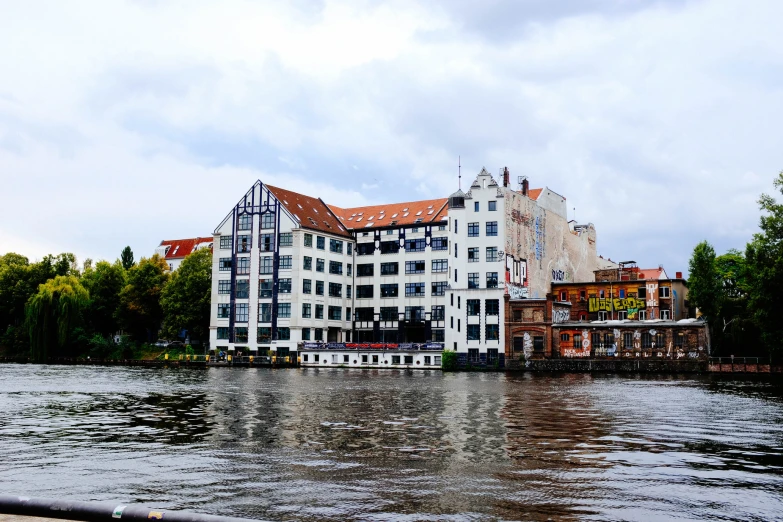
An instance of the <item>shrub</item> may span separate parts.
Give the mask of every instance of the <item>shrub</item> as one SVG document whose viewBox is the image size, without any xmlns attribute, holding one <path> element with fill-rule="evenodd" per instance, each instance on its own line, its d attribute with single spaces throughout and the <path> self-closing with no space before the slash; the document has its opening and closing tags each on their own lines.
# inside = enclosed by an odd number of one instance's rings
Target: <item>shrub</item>
<svg viewBox="0 0 783 522">
<path fill-rule="evenodd" d="M 445 350 L 442 354 L 442 370 L 447 371 L 454 371 L 457 367 L 457 353 L 454 351 Z"/>
</svg>

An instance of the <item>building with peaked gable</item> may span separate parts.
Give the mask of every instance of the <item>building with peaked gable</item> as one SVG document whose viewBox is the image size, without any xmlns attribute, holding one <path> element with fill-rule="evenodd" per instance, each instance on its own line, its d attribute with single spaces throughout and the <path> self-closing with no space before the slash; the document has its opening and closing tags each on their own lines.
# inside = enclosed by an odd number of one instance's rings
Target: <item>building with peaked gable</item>
<svg viewBox="0 0 783 522">
<path fill-rule="evenodd" d="M 505 352 L 504 296 L 509 293 L 511 299 L 544 298 L 553 281 L 584 280 L 604 265 L 596 254 L 596 233 L 592 224 L 580 225 L 567 221 L 564 197 L 547 188 L 529 190 L 526 179 L 517 191 L 509 187 L 509 169 L 503 171 L 502 185 L 483 168 L 466 193 L 459 190 L 447 198 L 350 208 L 328 205 L 320 199 L 256 182 L 214 231 L 212 313 L 210 343 L 214 349 L 261 353 L 271 351 L 282 357 L 296 352 L 303 365 L 335 365 L 389 367 L 439 367 L 443 347 L 457 351 L 460 364 L 503 365 Z"/>
<path fill-rule="evenodd" d="M 170 240 L 163 240 L 155 250 L 155 253 L 164 258 L 168 265 L 170 271 L 176 270 L 182 262 L 190 253 L 203 248 L 212 248 L 213 237 L 197 237 L 193 238 Z"/>
</svg>

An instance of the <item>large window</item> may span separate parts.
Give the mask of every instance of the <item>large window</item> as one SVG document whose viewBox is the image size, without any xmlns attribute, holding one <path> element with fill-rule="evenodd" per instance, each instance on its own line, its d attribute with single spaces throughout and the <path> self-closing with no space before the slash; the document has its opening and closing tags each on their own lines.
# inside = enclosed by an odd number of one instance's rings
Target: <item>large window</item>
<svg viewBox="0 0 783 522">
<path fill-rule="evenodd" d="M 391 262 L 389 263 L 381 263 L 381 275 L 397 275 L 399 272 L 399 262 Z"/>
<path fill-rule="evenodd" d="M 445 329 L 432 329 L 432 342 L 445 342 Z M 441 357 L 439 356 L 435 356 L 435 365 L 440 365 L 441 363 L 440 361 Z"/>
<path fill-rule="evenodd" d="M 332 297 L 342 297 L 342 284 L 336 283 L 331 283 L 330 281 L 329 286 L 329 296 Z"/>
<path fill-rule="evenodd" d="M 257 342 L 261 344 L 267 344 L 271 343 L 271 327 L 257 327 Z"/>
<path fill-rule="evenodd" d="M 228 339 L 229 335 L 229 328 L 227 327 L 218 327 L 217 330 L 217 339 Z"/>
<path fill-rule="evenodd" d="M 252 245 L 252 235 L 239 235 L 238 240 L 237 253 L 246 253 L 250 252 Z"/>
<path fill-rule="evenodd" d="M 273 289 L 273 279 L 259 279 L 259 298 L 271 298 Z"/>
<path fill-rule="evenodd" d="M 316 280 L 316 295 L 324 295 L 324 281 L 322 281 Z"/>
<path fill-rule="evenodd" d="M 471 289 L 479 288 L 479 273 L 468 273 L 468 288 Z"/>
<path fill-rule="evenodd" d="M 260 259 L 259 274 L 273 274 L 273 256 L 262 256 Z"/>
<path fill-rule="evenodd" d="M 326 249 L 325 248 L 325 238 L 321 236 L 316 236 L 316 248 L 322 250 Z"/>
<path fill-rule="evenodd" d="M 380 294 L 382 298 L 398 297 L 398 284 L 380 284 Z"/>
<path fill-rule="evenodd" d="M 292 267 L 292 256 L 290 255 L 283 255 L 279 257 L 279 268 L 282 269 L 291 269 Z"/>
<path fill-rule="evenodd" d="M 252 230 L 252 214 L 243 214 L 239 216 L 238 223 L 238 230 L 243 231 Z"/>
<path fill-rule="evenodd" d="M 478 237 L 480 233 L 479 223 L 477 222 L 475 223 L 468 223 L 468 237 Z"/>
<path fill-rule="evenodd" d="M 331 320 L 341 320 L 342 310 L 343 309 L 339 306 L 329 306 L 328 309 L 328 319 Z"/>
<path fill-rule="evenodd" d="M 323 319 L 324 313 L 324 305 L 320 304 L 316 304 L 315 307 L 315 318 L 318 319 Z"/>
<path fill-rule="evenodd" d="M 498 272 L 487 272 L 486 275 L 486 288 L 497 288 L 498 286 Z"/>
<path fill-rule="evenodd" d="M 271 303 L 261 303 L 259 307 L 259 316 L 258 321 L 264 323 L 271 322 L 272 318 L 272 307 Z"/>
<path fill-rule="evenodd" d="M 374 254 L 375 248 L 374 243 L 361 243 L 356 245 L 356 252 L 357 256 L 370 255 Z"/>
<path fill-rule="evenodd" d="M 332 274 L 338 275 L 342 275 L 343 271 L 343 263 L 335 261 L 330 261 L 329 264 L 329 273 Z"/>
<path fill-rule="evenodd" d="M 469 341 L 473 340 L 480 341 L 480 324 L 468 324 L 466 329 L 467 331 L 467 340 Z"/>
<path fill-rule="evenodd" d="M 409 322 L 419 323 L 425 321 L 425 314 L 424 307 L 420 306 L 405 306 L 405 320 Z"/>
<path fill-rule="evenodd" d="M 652 346 L 652 335 L 648 332 L 643 332 L 641 335 L 641 347 L 644 348 L 651 348 Z"/>
<path fill-rule="evenodd" d="M 230 271 L 232 267 L 232 258 L 228 257 L 230 258 L 220 258 L 219 261 L 219 271 Z"/>
<path fill-rule="evenodd" d="M 356 298 L 360 299 L 365 298 L 372 298 L 374 294 L 373 290 L 375 285 L 356 285 Z"/>
<path fill-rule="evenodd" d="M 232 245 L 233 235 L 221 235 L 220 238 L 220 249 L 231 249 Z"/>
<path fill-rule="evenodd" d="M 498 234 L 498 226 L 497 221 L 489 221 L 491 222 L 486 222 L 486 236 L 497 236 Z"/>
<path fill-rule="evenodd" d="M 269 252 L 274 250 L 274 246 L 273 239 L 274 235 L 270 233 L 262 233 L 259 237 L 259 250 L 265 252 Z"/>
<path fill-rule="evenodd" d="M 485 341 L 499 341 L 499 324 L 486 324 L 486 336 Z"/>
<path fill-rule="evenodd" d="M 357 277 L 369 277 L 374 276 L 374 264 L 370 263 L 366 264 L 357 264 L 357 268 L 356 273 Z"/>
<path fill-rule="evenodd" d="M 321 328 L 315 328 L 314 331 L 314 340 L 317 341 L 322 341 L 323 339 L 323 329 Z M 316 361 L 317 363 L 318 354 L 315 354 Z"/>
<path fill-rule="evenodd" d="M 303 303 L 302 306 L 302 318 L 311 318 L 311 311 L 312 305 L 309 303 Z"/>
<path fill-rule="evenodd" d="M 291 303 L 278 303 L 277 308 L 278 318 L 291 318 Z"/>
<path fill-rule="evenodd" d="M 466 299 L 467 315 L 470 316 L 476 316 L 480 315 L 480 299 Z"/>
<path fill-rule="evenodd" d="M 249 320 L 248 316 L 249 312 L 249 303 L 237 303 L 235 306 L 235 322 L 245 323 Z"/>
<path fill-rule="evenodd" d="M 374 319 L 374 308 L 370 307 L 355 308 L 355 320 L 361 322 L 372 322 Z"/>
<path fill-rule="evenodd" d="M 236 275 L 250 275 L 250 257 L 238 257 L 237 260 L 237 266 Z"/>
<path fill-rule="evenodd" d="M 290 294 L 292 291 L 292 278 L 280 278 L 278 281 L 278 292 L 281 294 Z"/>
<path fill-rule="evenodd" d="M 426 269 L 426 263 L 423 259 L 419 261 L 405 261 L 405 274 L 420 274 L 425 273 Z"/>
<path fill-rule="evenodd" d="M 303 236 L 304 247 L 312 247 L 312 243 L 313 235 L 309 233 L 305 233 Z"/>
<path fill-rule="evenodd" d="M 302 340 L 305 341 L 309 341 L 311 338 L 311 329 L 309 328 L 302 328 L 301 333 L 302 331 Z"/>
<path fill-rule="evenodd" d="M 445 237 L 433 237 L 431 240 L 431 249 L 435 251 L 437 250 L 441 250 L 443 251 L 448 250 L 448 239 Z"/>
<path fill-rule="evenodd" d="M 487 299 L 485 301 L 486 315 L 491 315 L 495 316 L 499 315 L 499 300 L 495 299 Z"/>
<path fill-rule="evenodd" d="M 275 217 L 274 213 L 265 213 L 261 215 L 261 229 L 273 229 L 275 225 Z"/>
<path fill-rule="evenodd" d="M 234 343 L 248 343 L 248 327 L 235 327 L 235 336 Z"/>
<path fill-rule="evenodd" d="M 436 321 L 441 321 L 445 320 L 445 305 L 433 305 L 431 308 L 431 320 Z"/>
<path fill-rule="evenodd" d="M 312 280 L 310 279 L 303 279 L 303 290 L 302 290 L 304 294 L 311 294 L 312 292 Z"/>
<path fill-rule="evenodd" d="M 432 273 L 442 273 L 447 272 L 448 268 L 448 259 L 436 259 L 432 261 Z"/>
<path fill-rule="evenodd" d="M 442 281 L 444 282 L 433 282 L 431 285 L 431 296 L 444 296 L 447 286 L 448 282 Z"/>
<path fill-rule="evenodd" d="M 352 255 L 353 251 L 353 244 L 351 243 L 347 243 L 347 255 L 350 256 Z"/>
<path fill-rule="evenodd" d="M 293 245 L 293 235 L 290 231 L 286 233 L 280 233 L 279 238 L 279 246 L 284 247 L 289 247 Z"/>
<path fill-rule="evenodd" d="M 425 297 L 425 283 L 421 282 L 420 283 L 406 283 L 405 288 L 405 293 L 406 297 Z"/>
<path fill-rule="evenodd" d="M 391 241 L 381 241 L 380 246 L 381 254 L 390 254 L 397 253 L 400 248 L 399 242 L 395 240 Z"/>
<path fill-rule="evenodd" d="M 237 280 L 235 284 L 235 298 L 245 299 L 249 297 L 249 280 L 245 279 Z"/>
<path fill-rule="evenodd" d="M 316 258 L 316 271 L 319 272 L 324 272 L 325 270 L 325 260 L 320 258 Z"/>
<path fill-rule="evenodd" d="M 217 317 L 220 318 L 229 318 L 230 316 L 230 304 L 226 303 L 219 303 L 218 306 L 218 312 Z"/>
<path fill-rule="evenodd" d="M 488 204 L 488 210 L 491 211 L 495 211 L 497 210 L 496 201 L 489 201 Z"/>
<path fill-rule="evenodd" d="M 285 341 L 290 340 L 290 327 L 278 327 L 277 332 L 278 341 L 279 340 L 283 340 Z M 278 348 L 278 351 L 280 351 L 280 348 Z"/>
<path fill-rule="evenodd" d="M 415 239 L 405 240 L 405 248 L 406 252 L 421 252 L 425 251 L 425 238 Z"/>
<path fill-rule="evenodd" d="M 336 253 L 338 253 L 342 254 L 343 252 L 343 241 L 338 240 L 334 239 L 330 239 L 330 251 Z"/>
<path fill-rule="evenodd" d="M 486 247 L 486 261 L 489 262 L 494 262 L 498 261 L 498 248 L 496 247 Z"/>
<path fill-rule="evenodd" d="M 469 263 L 474 262 L 478 262 L 479 260 L 479 248 L 477 247 L 469 247 L 468 250 L 468 261 Z"/>
<path fill-rule="evenodd" d="M 306 270 L 312 270 L 312 257 L 308 256 L 303 256 L 303 269 Z"/>
<path fill-rule="evenodd" d="M 385 321 L 398 321 L 398 307 L 380 307 L 380 320 Z"/>
</svg>

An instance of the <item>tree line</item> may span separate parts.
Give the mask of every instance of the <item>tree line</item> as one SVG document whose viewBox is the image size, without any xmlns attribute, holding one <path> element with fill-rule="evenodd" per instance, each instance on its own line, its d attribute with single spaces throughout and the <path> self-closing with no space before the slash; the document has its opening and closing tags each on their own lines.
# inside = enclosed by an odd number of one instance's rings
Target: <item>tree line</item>
<svg viewBox="0 0 783 522">
<path fill-rule="evenodd" d="M 192 340 L 205 342 L 208 338 L 211 286 L 212 255 L 210 249 L 200 249 L 187 256 L 176 271 L 169 272 L 167 262 L 157 254 L 136 263 L 130 247 L 126 247 L 115 262 L 86 260 L 80 268 L 73 254 L 48 255 L 34 263 L 21 254 L 10 253 L 0 256 L 0 351 L 12 356 L 28 355 L 39 363 L 51 358 L 86 356 L 131 358 L 138 347 L 152 342 L 161 337 L 175 339 L 185 330 Z M 119 343 L 114 341 L 117 333 L 122 333 Z"/>
<path fill-rule="evenodd" d="M 758 202 L 762 215 L 760 219 L 760 231 L 754 234 L 743 251 L 732 249 L 718 256 L 710 243 L 705 240 L 696 245 L 689 263 L 689 300 L 703 315 L 709 325 L 714 355 L 725 356 L 770 356 L 778 360 L 783 354 L 783 206 L 770 195 L 762 194 Z M 774 187 L 783 194 L 783 171 L 774 182 Z"/>
</svg>

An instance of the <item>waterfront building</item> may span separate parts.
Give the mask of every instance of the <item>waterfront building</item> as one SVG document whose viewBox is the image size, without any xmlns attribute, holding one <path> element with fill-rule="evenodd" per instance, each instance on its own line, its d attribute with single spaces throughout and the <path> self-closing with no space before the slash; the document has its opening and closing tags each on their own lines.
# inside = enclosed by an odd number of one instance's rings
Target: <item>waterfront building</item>
<svg viewBox="0 0 783 522">
<path fill-rule="evenodd" d="M 177 269 L 184 259 L 191 253 L 199 249 L 206 248 L 212 249 L 213 245 L 213 237 L 197 237 L 184 239 L 166 240 L 161 241 L 160 245 L 155 249 L 155 253 L 164 258 L 168 265 L 169 271 L 173 271 Z"/>
<path fill-rule="evenodd" d="M 501 185 L 483 168 L 466 192 L 459 190 L 447 198 L 350 208 L 332 206 L 316 198 L 257 182 L 214 230 L 211 344 L 214 349 L 299 356 L 302 365 L 404 367 L 439 367 L 444 346 L 457 352 L 460 362 L 481 365 L 504 365 L 506 339 L 504 294 L 533 298 L 546 297 L 552 281 L 582 281 L 596 270 L 610 266 L 596 255 L 596 232 L 592 224 L 581 225 L 567 221 L 565 198 L 547 188 L 529 190 L 525 179 L 517 191 L 509 187 L 509 169 L 503 171 Z"/>
</svg>

